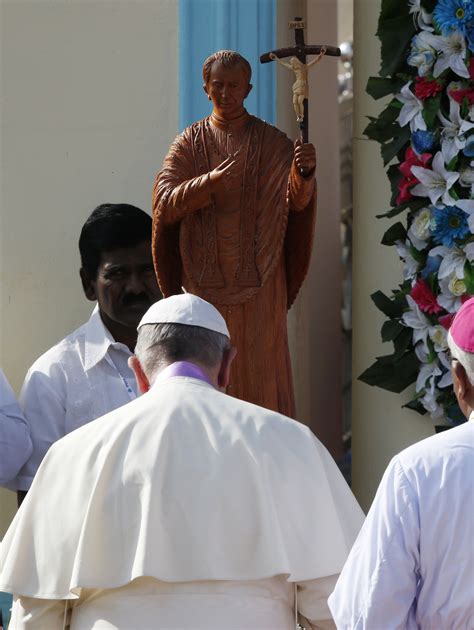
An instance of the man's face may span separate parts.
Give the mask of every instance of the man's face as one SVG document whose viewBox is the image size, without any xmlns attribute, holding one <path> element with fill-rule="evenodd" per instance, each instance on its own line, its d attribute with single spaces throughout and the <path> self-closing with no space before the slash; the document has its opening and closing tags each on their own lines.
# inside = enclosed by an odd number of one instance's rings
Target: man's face
<svg viewBox="0 0 474 630">
<path fill-rule="evenodd" d="M 243 68 L 239 66 L 228 68 L 223 66 L 218 61 L 212 65 L 208 83 L 203 87 L 212 100 L 214 112 L 220 117 L 224 119 L 232 119 L 237 117 L 244 112 L 243 102 L 249 93 L 252 87 L 248 82 L 247 75 Z"/>
<path fill-rule="evenodd" d="M 161 294 L 157 282 L 153 266 L 150 241 L 145 241 L 134 247 L 117 249 L 102 253 L 101 260 L 95 277 L 90 277 L 86 270 L 80 270 L 86 297 L 91 300 L 97 300 L 103 321 L 109 329 L 117 325 L 135 329 L 143 315 L 154 302 L 161 298 Z"/>
</svg>

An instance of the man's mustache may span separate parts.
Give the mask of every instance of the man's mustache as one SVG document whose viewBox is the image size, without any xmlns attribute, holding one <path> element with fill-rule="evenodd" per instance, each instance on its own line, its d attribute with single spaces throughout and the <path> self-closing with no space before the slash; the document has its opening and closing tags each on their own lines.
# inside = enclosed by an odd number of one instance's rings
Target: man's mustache
<svg viewBox="0 0 474 630">
<path fill-rule="evenodd" d="M 138 294 L 125 294 L 122 299 L 122 305 L 127 306 L 142 303 L 150 303 L 150 297 L 145 293 L 143 292 Z"/>
</svg>

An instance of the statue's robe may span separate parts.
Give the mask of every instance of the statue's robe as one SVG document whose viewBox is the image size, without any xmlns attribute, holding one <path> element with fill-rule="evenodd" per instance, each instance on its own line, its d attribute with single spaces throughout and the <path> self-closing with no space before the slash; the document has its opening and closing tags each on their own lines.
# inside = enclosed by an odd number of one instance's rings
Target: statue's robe
<svg viewBox="0 0 474 630">
<path fill-rule="evenodd" d="M 184 289 L 212 303 L 225 318 L 238 353 L 232 368 L 229 394 L 294 418 L 295 406 L 287 333 L 287 311 L 296 297 L 308 269 L 314 232 L 316 186 L 314 177 L 303 178 L 293 163 L 293 143 L 276 128 L 245 112 L 240 118 L 229 122 L 218 119 L 215 115 L 195 123 L 183 131 L 173 143 L 156 180 L 153 195 L 153 254 L 158 281 L 165 297 L 179 293 Z M 211 194 L 208 173 L 237 150 L 245 152 L 245 168 L 239 192 L 229 191 Z"/>
</svg>

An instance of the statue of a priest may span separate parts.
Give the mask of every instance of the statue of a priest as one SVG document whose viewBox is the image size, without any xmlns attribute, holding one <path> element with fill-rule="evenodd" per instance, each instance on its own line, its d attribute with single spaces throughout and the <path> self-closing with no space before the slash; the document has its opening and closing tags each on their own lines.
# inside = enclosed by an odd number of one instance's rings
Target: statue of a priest
<svg viewBox="0 0 474 630">
<path fill-rule="evenodd" d="M 173 143 L 156 180 L 153 195 L 154 229 L 153 252 L 158 281 L 165 297 L 182 292 L 182 288 L 211 302 L 225 318 L 238 353 L 234 365 L 228 393 L 291 417 L 296 415 L 287 334 L 287 312 L 296 296 L 308 270 L 314 231 L 316 184 L 314 176 L 316 165 L 315 149 L 312 144 L 292 143 L 283 132 L 246 112 L 243 103 L 252 88 L 250 64 L 239 53 L 220 50 L 209 57 L 203 65 L 204 90 L 213 104 L 212 115 L 187 127 Z"/>
</svg>

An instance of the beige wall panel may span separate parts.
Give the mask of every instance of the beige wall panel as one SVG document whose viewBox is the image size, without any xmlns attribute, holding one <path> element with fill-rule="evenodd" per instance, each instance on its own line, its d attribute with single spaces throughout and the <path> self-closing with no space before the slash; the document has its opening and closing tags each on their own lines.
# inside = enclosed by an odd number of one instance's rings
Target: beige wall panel
<svg viewBox="0 0 474 630">
<path fill-rule="evenodd" d="M 389 182 L 383 167 L 378 144 L 367 140 L 362 133 L 367 123 L 366 115 L 376 116 L 383 107 L 383 102 L 371 99 L 365 91 L 368 76 L 377 74 L 380 62 L 380 44 L 375 35 L 380 8 L 379 0 L 356 0 L 354 19 L 354 73 L 355 79 L 354 150 L 353 317 L 353 408 L 352 422 L 353 442 L 353 488 L 363 508 L 367 510 L 386 466 L 393 455 L 405 447 L 434 433 L 432 423 L 428 418 L 400 407 L 411 398 L 409 391 L 398 395 L 356 381 L 358 375 L 374 361 L 375 357 L 391 352 L 392 344 L 381 344 L 380 329 L 385 317 L 374 307 L 369 295 L 379 289 L 388 294 L 400 283 L 402 270 L 395 249 L 380 245 L 383 233 L 391 224 L 389 220 L 375 219 L 375 215 L 388 211 L 390 197 Z"/>
<path fill-rule="evenodd" d="M 341 451 L 341 369 L 340 362 L 341 330 L 340 311 L 341 291 L 340 287 L 341 277 L 339 215 L 339 118 L 337 95 L 337 61 L 332 58 L 323 60 L 310 71 L 310 141 L 315 144 L 318 157 L 317 177 L 318 181 L 318 211 L 313 255 L 308 275 L 299 296 L 289 314 L 289 335 L 297 405 L 297 418 L 309 425 L 336 457 Z M 285 11 L 280 11 L 278 26 L 278 48 L 294 44 L 294 33 L 287 29 L 287 21 L 298 15 L 306 18 L 307 26 L 305 37 L 306 43 L 325 43 L 337 45 L 337 4 L 331 0 L 309 0 L 305 3 L 284 3 Z M 299 137 L 292 104 L 291 85 L 294 79 L 292 73 L 278 67 L 278 125 L 294 138 Z"/>
<path fill-rule="evenodd" d="M 1 5 L 1 100 L 0 299 L 0 362 L 14 388 L 18 391 L 26 371 L 34 359 L 88 317 L 93 305 L 83 297 L 78 274 L 79 262 L 77 243 L 81 226 L 94 207 L 103 202 L 129 202 L 150 212 L 152 183 L 170 143 L 176 134 L 178 122 L 177 13 L 178 4 L 175 0 L 13 1 L 2 0 Z M 13 504 L 0 496 L 0 538 Z"/>
</svg>

